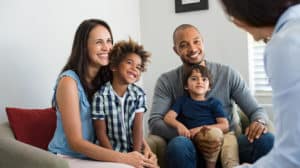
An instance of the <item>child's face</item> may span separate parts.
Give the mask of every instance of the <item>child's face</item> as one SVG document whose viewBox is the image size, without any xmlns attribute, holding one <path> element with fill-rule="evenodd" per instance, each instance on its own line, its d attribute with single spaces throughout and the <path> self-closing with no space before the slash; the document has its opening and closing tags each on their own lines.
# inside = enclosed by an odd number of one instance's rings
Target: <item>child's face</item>
<svg viewBox="0 0 300 168">
<path fill-rule="evenodd" d="M 199 71 L 193 70 L 192 73 L 188 79 L 187 84 L 188 85 L 184 88 L 189 92 L 190 95 L 201 96 L 205 96 L 206 94 L 210 89 L 209 85 L 209 81 L 207 77 L 202 77 L 202 75 Z"/>
<path fill-rule="evenodd" d="M 115 72 L 120 79 L 121 80 L 127 84 L 131 84 L 137 82 L 139 79 L 141 75 L 142 61 L 139 55 L 135 54 L 136 53 L 132 53 L 130 54 L 129 54 L 123 59 L 119 65 L 115 70 Z"/>
</svg>

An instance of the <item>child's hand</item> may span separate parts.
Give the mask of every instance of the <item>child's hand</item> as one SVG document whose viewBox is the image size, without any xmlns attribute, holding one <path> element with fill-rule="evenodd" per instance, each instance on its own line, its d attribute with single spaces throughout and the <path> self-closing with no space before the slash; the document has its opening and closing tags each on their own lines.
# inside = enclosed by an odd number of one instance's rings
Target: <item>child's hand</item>
<svg viewBox="0 0 300 168">
<path fill-rule="evenodd" d="M 181 125 L 180 125 L 177 129 L 179 135 L 184 136 L 188 138 L 190 138 L 191 137 L 190 132 L 185 126 Z"/>
</svg>

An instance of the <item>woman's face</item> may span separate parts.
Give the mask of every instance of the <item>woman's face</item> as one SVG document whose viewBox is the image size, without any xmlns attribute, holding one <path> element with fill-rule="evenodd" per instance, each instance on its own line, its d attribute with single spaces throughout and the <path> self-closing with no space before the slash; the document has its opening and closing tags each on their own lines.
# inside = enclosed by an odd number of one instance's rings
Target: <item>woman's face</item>
<svg viewBox="0 0 300 168">
<path fill-rule="evenodd" d="M 92 66 L 99 67 L 107 65 L 109 61 L 108 58 L 108 54 L 112 47 L 112 38 L 109 32 L 104 26 L 100 25 L 94 27 L 89 34 L 88 43 L 87 45 L 88 49 L 90 63 Z"/>
</svg>

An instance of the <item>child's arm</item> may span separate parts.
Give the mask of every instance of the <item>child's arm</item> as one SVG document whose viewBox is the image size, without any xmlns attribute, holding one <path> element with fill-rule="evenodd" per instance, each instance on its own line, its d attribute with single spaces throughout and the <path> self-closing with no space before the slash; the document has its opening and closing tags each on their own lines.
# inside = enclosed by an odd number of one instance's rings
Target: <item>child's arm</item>
<svg viewBox="0 0 300 168">
<path fill-rule="evenodd" d="M 106 125 L 105 120 L 94 120 L 94 127 L 96 131 L 97 140 L 99 141 L 99 145 L 106 148 L 111 149 L 113 149 L 106 132 Z"/>
<path fill-rule="evenodd" d="M 220 129 L 224 132 L 222 133 L 225 133 L 229 131 L 229 125 L 228 120 L 224 117 L 218 117 L 220 118 L 216 118 L 217 123 L 216 124 L 208 125 L 207 124 L 208 129 L 210 127 L 215 127 Z"/>
<path fill-rule="evenodd" d="M 176 120 L 177 114 L 174 110 L 169 110 L 171 111 L 168 111 L 164 118 L 164 121 L 169 125 L 177 129 L 178 134 L 182 136 L 184 136 L 190 138 L 190 133 L 188 129 L 180 122 Z"/>
<path fill-rule="evenodd" d="M 143 112 L 138 112 L 135 114 L 133 129 L 133 150 L 136 151 L 140 152 L 142 151 L 143 137 Z"/>
</svg>

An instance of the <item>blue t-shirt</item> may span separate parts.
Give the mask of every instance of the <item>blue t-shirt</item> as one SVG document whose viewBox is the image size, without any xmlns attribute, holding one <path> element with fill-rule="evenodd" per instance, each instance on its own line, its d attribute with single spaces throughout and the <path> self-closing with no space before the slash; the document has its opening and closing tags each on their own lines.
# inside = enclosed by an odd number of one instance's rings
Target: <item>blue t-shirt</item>
<svg viewBox="0 0 300 168">
<path fill-rule="evenodd" d="M 199 101 L 191 99 L 190 97 L 185 95 L 178 98 L 175 103 L 172 107 L 171 109 L 174 110 L 178 115 L 176 119 L 182 123 L 189 129 L 205 125 L 209 125 L 217 123 L 216 122 L 216 118 L 226 117 L 226 115 L 223 109 L 223 107 L 220 101 L 214 98 L 210 98 L 204 101 Z"/>
<path fill-rule="evenodd" d="M 54 90 L 55 90 L 53 98 L 54 103 L 57 104 L 56 101 L 56 92 L 57 86 L 61 78 L 65 76 L 71 77 L 72 79 L 76 81 L 77 85 L 79 101 L 80 111 L 80 116 L 82 131 L 82 135 L 84 139 L 93 143 L 95 142 L 95 136 L 94 129 L 91 117 L 91 111 L 90 104 L 84 90 L 79 78 L 79 77 L 75 72 L 71 70 L 67 70 L 60 74 L 58 79 L 57 80 Z M 88 157 L 84 155 L 76 152 L 71 149 L 68 143 L 63 127 L 62 122 L 61 113 L 56 104 L 56 117 L 57 115 L 56 129 L 53 137 L 48 146 L 48 150 L 53 153 L 58 154 L 68 155 L 69 156 L 79 158 L 86 158 Z"/>
</svg>

